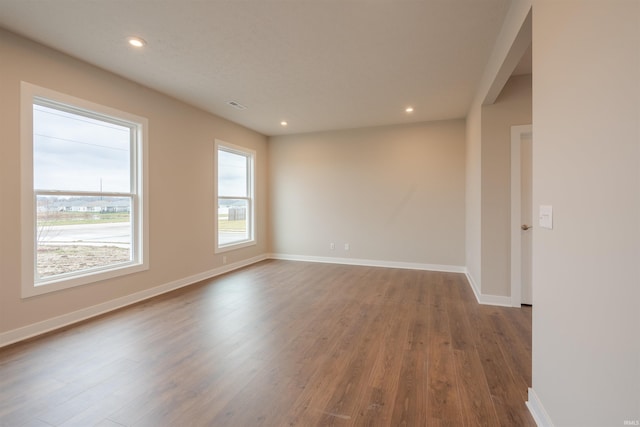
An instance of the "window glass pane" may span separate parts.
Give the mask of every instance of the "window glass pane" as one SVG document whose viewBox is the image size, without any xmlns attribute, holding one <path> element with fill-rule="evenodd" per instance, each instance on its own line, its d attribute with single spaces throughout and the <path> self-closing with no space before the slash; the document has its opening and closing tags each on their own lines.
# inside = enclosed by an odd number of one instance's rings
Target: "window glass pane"
<svg viewBox="0 0 640 427">
<path fill-rule="evenodd" d="M 33 109 L 33 131 L 34 189 L 53 190 L 107 192 L 131 192 L 130 152 L 131 128 L 40 105 L 34 104 Z"/>
<path fill-rule="evenodd" d="M 37 260 L 36 277 L 42 279 L 62 274 L 74 273 L 132 261 L 131 197 L 112 197 L 90 196 L 83 197 L 63 196 L 46 196 L 38 195 L 36 199 L 37 207 L 36 234 L 36 256 Z"/>
<path fill-rule="evenodd" d="M 218 199 L 218 246 L 222 246 L 230 244 L 249 240 L 249 232 L 248 223 L 249 219 L 248 202 L 246 199 Z"/>
<path fill-rule="evenodd" d="M 234 153 L 223 150 L 218 150 L 218 196 L 247 197 L 248 193 L 248 176 L 247 172 L 248 168 L 248 158 L 247 156 Z"/>
</svg>

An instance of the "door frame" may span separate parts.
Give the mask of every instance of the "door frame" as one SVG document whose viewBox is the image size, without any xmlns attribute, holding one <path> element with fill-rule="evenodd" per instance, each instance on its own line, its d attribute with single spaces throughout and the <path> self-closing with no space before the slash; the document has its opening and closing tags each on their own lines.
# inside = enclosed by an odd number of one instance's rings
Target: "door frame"
<svg viewBox="0 0 640 427">
<path fill-rule="evenodd" d="M 516 308 L 521 306 L 521 235 L 521 141 L 524 136 L 532 135 L 532 125 L 511 126 L 511 219 L 510 223 L 511 249 L 510 253 L 511 257 L 510 263 L 511 267 L 511 305 Z"/>
</svg>

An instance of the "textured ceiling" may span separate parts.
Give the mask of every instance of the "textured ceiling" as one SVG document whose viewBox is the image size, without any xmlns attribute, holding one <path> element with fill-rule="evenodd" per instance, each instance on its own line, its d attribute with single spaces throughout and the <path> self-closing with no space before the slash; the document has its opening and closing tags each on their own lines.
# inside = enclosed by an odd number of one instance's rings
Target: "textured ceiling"
<svg viewBox="0 0 640 427">
<path fill-rule="evenodd" d="M 373 126 L 465 117 L 509 5 L 510 0 L 297 0 L 293 1 L 255 0 L 208 1 L 178 0 L 0 0 L 0 27 L 37 41 L 267 135 Z M 135 50 L 126 44 L 127 36 L 143 37 L 149 44 L 142 50 Z M 236 110 L 225 103 L 232 100 L 246 106 L 246 110 Z M 416 109 L 410 116 L 403 111 L 409 104 Z M 282 119 L 289 122 L 287 129 L 279 125 Z"/>
</svg>

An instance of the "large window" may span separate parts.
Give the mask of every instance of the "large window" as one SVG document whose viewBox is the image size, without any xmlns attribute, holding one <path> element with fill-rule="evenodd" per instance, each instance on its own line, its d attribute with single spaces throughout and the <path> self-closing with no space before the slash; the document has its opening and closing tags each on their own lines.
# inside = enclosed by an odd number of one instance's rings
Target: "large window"
<svg viewBox="0 0 640 427">
<path fill-rule="evenodd" d="M 23 206 L 26 220 L 23 227 L 23 296 L 29 296 L 126 274 L 147 268 L 143 214 L 146 210 L 143 197 L 144 144 L 146 119 L 24 83 L 22 87 L 23 141 Z"/>
<path fill-rule="evenodd" d="M 231 145 L 220 141 L 216 141 L 216 160 L 217 222 L 217 241 L 216 248 L 218 252 L 255 244 L 254 223 L 254 174 L 255 152 L 247 149 Z"/>
</svg>

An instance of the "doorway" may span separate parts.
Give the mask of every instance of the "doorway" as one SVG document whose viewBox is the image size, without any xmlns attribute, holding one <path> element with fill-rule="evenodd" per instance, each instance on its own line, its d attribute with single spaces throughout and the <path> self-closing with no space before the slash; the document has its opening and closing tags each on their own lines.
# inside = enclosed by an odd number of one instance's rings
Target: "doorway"
<svg viewBox="0 0 640 427">
<path fill-rule="evenodd" d="M 511 305 L 518 308 L 523 304 L 531 305 L 533 301 L 532 282 L 532 244 L 533 220 L 532 191 L 532 152 L 533 134 L 531 125 L 511 127 L 511 233 Z"/>
</svg>

